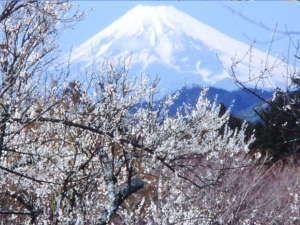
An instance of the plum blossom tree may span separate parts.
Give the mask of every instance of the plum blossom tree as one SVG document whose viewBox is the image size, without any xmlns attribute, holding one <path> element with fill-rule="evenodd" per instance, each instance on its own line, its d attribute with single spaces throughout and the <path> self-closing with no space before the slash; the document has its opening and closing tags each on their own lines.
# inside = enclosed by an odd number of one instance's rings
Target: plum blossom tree
<svg viewBox="0 0 300 225">
<path fill-rule="evenodd" d="M 178 184 L 185 183 L 198 190 L 215 185 L 221 181 L 226 166 L 236 164 L 232 157 L 247 148 L 243 130 L 237 131 L 229 129 L 227 125 L 229 114 L 219 115 L 220 107 L 207 101 L 204 91 L 200 98 L 196 108 L 183 115 L 179 114 L 172 118 L 168 117 L 168 106 L 173 101 L 170 97 L 158 107 L 154 103 L 155 83 L 150 84 L 144 79 L 133 82 L 128 79 L 124 70 L 120 71 L 112 68 L 102 69 L 102 74 L 93 77 L 88 88 L 76 81 L 71 82 L 60 90 L 51 91 L 51 96 L 35 98 L 30 111 L 22 118 L 17 115 L 11 118 L 12 123 L 8 125 L 12 135 L 8 141 L 7 146 L 15 151 L 5 153 L 2 160 L 3 168 L 2 185 L 6 187 L 7 195 L 18 197 L 20 193 L 34 205 L 35 212 L 30 212 L 28 208 L 17 202 L 13 205 L 18 209 L 11 212 L 11 221 L 16 220 L 15 215 L 26 214 L 20 220 L 38 224 L 44 222 L 54 224 L 107 224 L 116 219 L 117 213 L 125 201 L 147 186 L 153 186 L 159 180 L 167 185 L 169 179 Z M 45 99 L 51 105 L 56 105 L 43 111 Z M 155 178 L 158 176 L 169 177 L 168 180 Z M 9 202 L 7 207 L 13 206 Z M 182 214 L 189 213 L 183 210 Z"/>
<path fill-rule="evenodd" d="M 72 15 L 67 13 L 71 10 L 69 3 L 65 1 L 48 1 L 26 0 L 22 1 L 12 0 L 12 1 L 1 1 L 0 24 L 0 63 L 1 79 L 0 84 L 1 88 L 0 93 L 0 151 L 1 173 L 8 173 L 34 181 L 34 174 L 29 175 L 21 172 L 17 172 L 18 165 L 27 162 L 18 162 L 19 155 L 22 154 L 22 147 L 18 148 L 16 143 L 11 142 L 19 133 L 20 131 L 12 129 L 13 125 L 12 118 L 17 117 L 22 120 L 26 117 L 36 118 L 42 111 L 34 115 L 32 114 L 35 106 L 33 103 L 37 98 L 40 81 L 45 77 L 47 69 L 51 62 L 55 59 L 56 39 L 58 32 L 63 26 L 76 19 L 77 14 Z M 35 208 L 32 199 L 28 199 L 20 193 L 10 193 L 9 190 L 2 185 L 6 181 L 1 179 L 1 196 L 4 205 L 1 208 L 1 215 L 29 215 L 33 222 L 38 213 Z M 15 211 L 12 206 L 16 202 L 27 209 L 27 211 Z M 11 157 L 15 157 L 13 164 L 8 165 L 6 161 Z M 47 111 L 50 106 L 44 100 L 43 111 Z M 7 202 L 12 202 L 9 208 L 4 206 Z M 24 128 L 27 124 L 24 125 L 20 130 Z"/>
</svg>

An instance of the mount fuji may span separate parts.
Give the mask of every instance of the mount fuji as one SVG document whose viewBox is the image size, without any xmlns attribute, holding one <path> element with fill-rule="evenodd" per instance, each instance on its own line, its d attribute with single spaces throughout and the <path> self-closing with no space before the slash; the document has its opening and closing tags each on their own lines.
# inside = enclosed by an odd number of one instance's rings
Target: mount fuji
<svg viewBox="0 0 300 225">
<path fill-rule="evenodd" d="M 268 72 L 272 79 L 268 77 L 263 80 L 263 87 L 268 88 L 279 86 L 283 86 L 285 81 L 280 75 L 282 71 L 286 70 L 285 63 L 281 60 L 255 48 L 251 48 L 246 44 L 234 39 L 178 10 L 172 6 L 148 6 L 138 5 L 129 11 L 110 25 L 74 49 L 70 59 L 71 63 L 80 66 L 77 68 L 85 68 L 108 60 L 115 63 L 124 61 L 130 64 L 130 71 L 134 71 L 137 75 L 141 72 L 148 74 L 153 78 L 158 75 L 160 79 L 160 88 L 164 91 L 173 91 L 182 87 L 191 85 L 212 86 L 229 90 L 233 90 L 237 88 L 228 73 L 232 64 L 238 60 L 240 61 L 236 66 L 236 74 L 241 81 L 249 81 L 253 76 L 260 77 L 265 70 L 266 66 L 274 68 Z M 248 85 L 257 85 L 254 78 Z"/>
</svg>

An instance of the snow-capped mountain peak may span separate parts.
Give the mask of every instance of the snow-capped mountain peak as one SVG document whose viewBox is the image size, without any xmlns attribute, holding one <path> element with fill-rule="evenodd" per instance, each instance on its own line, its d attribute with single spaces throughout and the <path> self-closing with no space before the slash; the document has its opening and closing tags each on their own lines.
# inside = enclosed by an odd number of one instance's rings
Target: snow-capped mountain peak
<svg viewBox="0 0 300 225">
<path fill-rule="evenodd" d="M 82 44 L 73 51 L 71 58 L 71 63 L 80 63 L 86 66 L 106 60 L 130 59 L 130 63 L 141 70 L 155 73 L 160 75 L 162 83 L 174 84 L 174 87 L 191 83 L 220 86 L 228 89 L 232 88 L 225 68 L 232 64 L 233 58 L 245 60 L 240 63 L 238 70 L 238 75 L 240 79 L 247 80 L 249 75 L 249 68 L 247 64 L 249 57 L 245 57 L 249 51 L 249 46 L 228 36 L 182 12 L 171 6 L 148 6 L 138 5 L 110 25 Z M 256 66 L 252 69 L 252 73 L 259 73 L 264 70 L 262 62 L 267 58 L 270 64 L 279 63 L 283 62 L 271 56 L 267 57 L 265 53 L 252 47 L 251 52 L 251 64 Z M 266 88 L 272 85 L 279 85 L 283 82 L 280 77 L 275 77 L 265 83 Z"/>
</svg>

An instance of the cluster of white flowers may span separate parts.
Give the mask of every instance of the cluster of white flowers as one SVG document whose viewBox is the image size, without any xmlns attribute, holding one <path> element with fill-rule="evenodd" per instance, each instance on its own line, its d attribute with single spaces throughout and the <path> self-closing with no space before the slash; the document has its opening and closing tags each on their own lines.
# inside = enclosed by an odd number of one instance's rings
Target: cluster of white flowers
<svg viewBox="0 0 300 225">
<path fill-rule="evenodd" d="M 68 85 L 64 85 L 62 90 L 50 91 L 51 96 L 32 95 L 32 100 L 26 112 L 20 112 L 19 105 L 7 128 L 11 133 L 6 138 L 6 148 L 14 150 L 5 152 L 2 156 L 1 165 L 10 171 L 2 171 L 0 183 L 7 191 L 10 198 L 19 193 L 30 199 L 34 209 L 38 212 L 34 218 L 29 210 L 21 203 L 15 203 L 16 209 L 28 212 L 27 216 L 19 217 L 12 213 L 11 218 L 29 221 L 35 220 L 39 223 L 82 224 L 105 224 L 114 220 L 120 207 L 137 191 L 148 185 L 154 185 L 158 182 L 158 198 L 144 203 L 148 206 L 146 217 L 156 225 L 160 219 L 164 219 L 163 225 L 182 220 L 187 224 L 200 207 L 188 205 L 194 201 L 186 201 L 187 194 L 199 186 L 211 185 L 219 179 L 221 169 L 223 165 L 221 161 L 247 149 L 243 128 L 236 132 L 228 127 L 229 112 L 219 116 L 221 107 L 211 103 L 206 99 L 204 90 L 199 99 L 196 108 L 185 114 L 177 114 L 174 118 L 168 115 L 168 105 L 172 105 L 172 97 L 167 99 L 168 104 L 156 102 L 153 96 L 156 89 L 144 79 L 129 82 L 125 72 L 108 70 L 99 75 L 92 90 L 98 94 L 91 96 L 83 89 L 84 85 L 74 81 Z M 168 207 L 171 201 L 176 201 L 176 208 Z M 181 200 L 185 200 L 185 206 L 181 205 Z M 160 178 L 151 179 L 152 175 Z M 162 214 L 157 211 L 163 209 Z M 170 197 L 167 192 L 173 193 Z M 211 162 L 215 164 L 204 165 Z"/>
</svg>

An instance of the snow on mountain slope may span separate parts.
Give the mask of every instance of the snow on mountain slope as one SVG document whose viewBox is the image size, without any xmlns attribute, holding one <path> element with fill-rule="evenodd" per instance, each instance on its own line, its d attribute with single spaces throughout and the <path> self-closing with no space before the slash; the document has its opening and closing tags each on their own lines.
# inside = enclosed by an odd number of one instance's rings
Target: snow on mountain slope
<svg viewBox="0 0 300 225">
<path fill-rule="evenodd" d="M 194 83 L 219 87 L 230 89 L 234 88 L 227 72 L 231 65 L 233 60 L 242 59 L 237 68 L 237 74 L 240 80 L 249 80 L 249 55 L 250 50 L 249 46 L 228 36 L 180 11 L 171 6 L 145 6 L 139 5 L 130 10 L 124 15 L 109 26 L 82 44 L 74 50 L 71 56 L 71 62 L 86 66 L 99 63 L 108 60 L 116 61 L 123 60 L 129 60 L 133 68 L 138 68 L 138 71 L 145 71 L 151 74 L 159 74 L 162 82 L 162 86 L 176 88 L 185 85 Z M 276 75 L 269 79 L 265 79 L 264 87 L 284 86 L 284 81 L 280 75 L 284 68 L 284 63 L 280 60 L 272 56 L 268 56 L 263 52 L 251 47 L 251 55 L 252 75 L 259 76 L 265 68 L 265 61 L 274 68 L 269 75 Z"/>
</svg>

